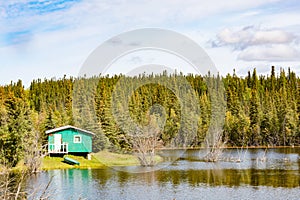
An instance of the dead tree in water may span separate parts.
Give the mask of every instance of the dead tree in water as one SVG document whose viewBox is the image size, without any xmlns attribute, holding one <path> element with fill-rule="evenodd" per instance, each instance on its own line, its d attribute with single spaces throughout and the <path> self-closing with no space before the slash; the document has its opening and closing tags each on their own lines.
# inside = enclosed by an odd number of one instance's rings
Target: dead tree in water
<svg viewBox="0 0 300 200">
<path fill-rule="evenodd" d="M 225 146 L 226 142 L 225 138 L 223 136 L 223 131 L 226 109 L 226 99 L 224 86 L 221 78 L 218 75 L 215 79 L 209 75 L 206 79 L 207 86 L 208 92 L 210 98 L 211 106 L 210 110 L 211 110 L 210 124 L 207 135 L 205 141 L 205 145 L 208 151 L 208 152 L 204 158 L 207 161 L 211 162 L 215 162 L 219 160 Z"/>
<path fill-rule="evenodd" d="M 131 144 L 133 149 L 137 152 L 136 154 L 139 161 L 142 166 L 152 166 L 156 164 L 155 158 L 156 152 L 155 154 L 155 149 L 161 146 L 162 146 L 162 141 L 160 140 L 160 136 L 161 132 L 160 129 L 156 123 L 156 121 L 153 116 L 150 116 L 150 120 L 149 125 L 140 129 L 137 129 L 133 134 L 129 134 L 128 136 L 128 140 Z"/>
<path fill-rule="evenodd" d="M 221 130 L 217 130 L 213 135 L 213 137 L 211 138 L 207 138 L 206 141 L 206 148 L 208 149 L 208 153 L 205 155 L 204 160 L 210 162 L 215 162 L 219 160 L 221 156 L 226 143 L 223 138 L 223 134 Z"/>
</svg>

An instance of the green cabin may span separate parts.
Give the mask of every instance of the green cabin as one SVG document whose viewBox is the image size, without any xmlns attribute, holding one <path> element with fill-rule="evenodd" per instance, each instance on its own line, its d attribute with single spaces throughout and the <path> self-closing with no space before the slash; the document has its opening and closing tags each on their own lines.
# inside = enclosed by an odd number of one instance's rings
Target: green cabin
<svg viewBox="0 0 300 200">
<path fill-rule="evenodd" d="M 92 152 L 92 139 L 95 134 L 89 131 L 72 126 L 69 125 L 65 126 L 45 131 L 48 136 L 48 153 L 51 154 L 69 154 L 67 153 L 76 154 L 88 154 Z"/>
</svg>

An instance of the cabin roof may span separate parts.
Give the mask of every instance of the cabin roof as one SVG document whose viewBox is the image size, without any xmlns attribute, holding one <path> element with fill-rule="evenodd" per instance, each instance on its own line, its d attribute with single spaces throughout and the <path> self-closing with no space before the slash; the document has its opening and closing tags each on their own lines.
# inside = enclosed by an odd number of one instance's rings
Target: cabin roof
<svg viewBox="0 0 300 200">
<path fill-rule="evenodd" d="M 80 128 L 73 126 L 69 125 L 65 125 L 67 126 L 64 126 L 56 128 L 49 130 L 46 131 L 46 134 L 48 134 L 64 130 L 69 129 L 74 129 L 82 132 L 87 134 L 94 135 L 96 134 L 94 133 Z"/>
</svg>

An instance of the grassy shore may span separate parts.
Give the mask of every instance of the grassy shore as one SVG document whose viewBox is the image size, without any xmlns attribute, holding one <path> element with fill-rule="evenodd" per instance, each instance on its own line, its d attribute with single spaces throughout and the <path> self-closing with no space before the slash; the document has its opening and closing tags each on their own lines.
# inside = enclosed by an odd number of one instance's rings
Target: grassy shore
<svg viewBox="0 0 300 200">
<path fill-rule="evenodd" d="M 100 162 L 92 156 L 92 160 L 88 160 L 81 156 L 77 156 L 69 155 L 67 156 L 78 161 L 80 164 L 79 166 L 71 165 L 64 162 L 63 163 L 64 159 L 63 157 L 51 157 L 48 156 L 44 158 L 43 157 L 41 169 L 43 170 L 60 169 L 82 168 L 102 168 L 106 166 Z"/>
<path fill-rule="evenodd" d="M 81 163 L 80 164 L 79 166 L 74 165 L 70 165 L 62 161 L 65 160 L 61 157 L 50 157 L 48 156 L 43 159 L 41 169 L 44 170 L 58 169 L 85 168 L 103 168 L 111 166 L 130 166 L 139 165 L 139 161 L 138 160 L 135 156 L 127 154 L 122 154 L 114 153 L 106 151 L 102 151 L 97 153 L 93 153 L 91 157 L 92 158 L 91 160 L 87 160 L 87 159 L 81 156 L 67 155 L 71 158 L 76 160 Z M 162 158 L 160 156 L 156 156 L 155 160 L 158 162 L 162 161 Z"/>
<path fill-rule="evenodd" d="M 100 151 L 100 152 L 93 154 L 92 157 L 93 157 L 106 166 L 128 166 L 139 165 L 139 161 L 138 160 L 135 156 L 128 154 L 122 154 L 114 153 L 106 151 Z"/>
</svg>

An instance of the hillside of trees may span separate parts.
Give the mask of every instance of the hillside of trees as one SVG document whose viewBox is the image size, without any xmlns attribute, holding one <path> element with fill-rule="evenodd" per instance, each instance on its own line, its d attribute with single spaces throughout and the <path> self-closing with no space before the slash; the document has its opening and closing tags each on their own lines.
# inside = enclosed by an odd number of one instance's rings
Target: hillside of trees
<svg viewBox="0 0 300 200">
<path fill-rule="evenodd" d="M 180 109 L 181 101 L 190 102 L 188 94 L 184 99 L 179 100 L 174 92 L 163 85 L 150 83 L 137 88 L 132 94 L 126 106 L 120 102 L 114 102 L 117 106 L 112 108 L 113 91 L 116 85 L 120 83 L 120 79 L 124 79 L 123 74 L 113 76 L 102 76 L 90 78 L 71 78 L 36 80 L 32 81 L 29 88 L 25 89 L 21 81 L 0 87 L 0 155 L 0 163 L 9 163 L 13 166 L 26 155 L 26 149 L 33 148 L 37 141 L 39 147 L 47 143 L 46 130 L 66 125 L 72 125 L 95 132 L 94 151 L 98 151 L 104 148 L 110 148 L 118 151 L 130 150 L 131 146 L 126 140 L 126 132 L 116 120 L 113 112 L 125 113 L 124 109 L 128 108 L 130 117 L 138 124 L 147 124 L 147 116 L 152 105 L 159 104 L 165 108 L 165 122 L 160 137 L 163 146 L 168 147 L 176 146 L 176 134 L 182 131 L 188 134 L 194 126 L 189 126 L 190 120 L 182 120 L 187 115 L 193 118 L 193 112 L 184 112 Z M 223 139 L 227 141 L 226 146 L 300 146 L 300 79 L 294 72 L 281 70 L 277 75 L 273 66 L 269 76 L 259 76 L 254 69 L 245 77 L 239 77 L 234 73 L 225 77 L 215 77 L 195 75 L 162 74 L 158 75 L 142 75 L 135 77 L 125 77 L 125 88 L 129 88 L 138 81 L 150 80 L 158 76 L 164 81 L 173 80 L 178 76 L 183 76 L 191 85 L 197 98 L 200 114 L 195 118 L 197 125 L 196 133 L 187 146 L 201 146 L 209 129 L 211 122 L 214 118 L 212 114 L 213 106 L 212 101 L 213 97 L 207 84 L 212 84 L 214 88 L 218 88 L 218 80 L 224 84 L 224 91 L 219 91 L 219 98 L 223 98 L 227 108 L 224 112 Z"/>
</svg>

